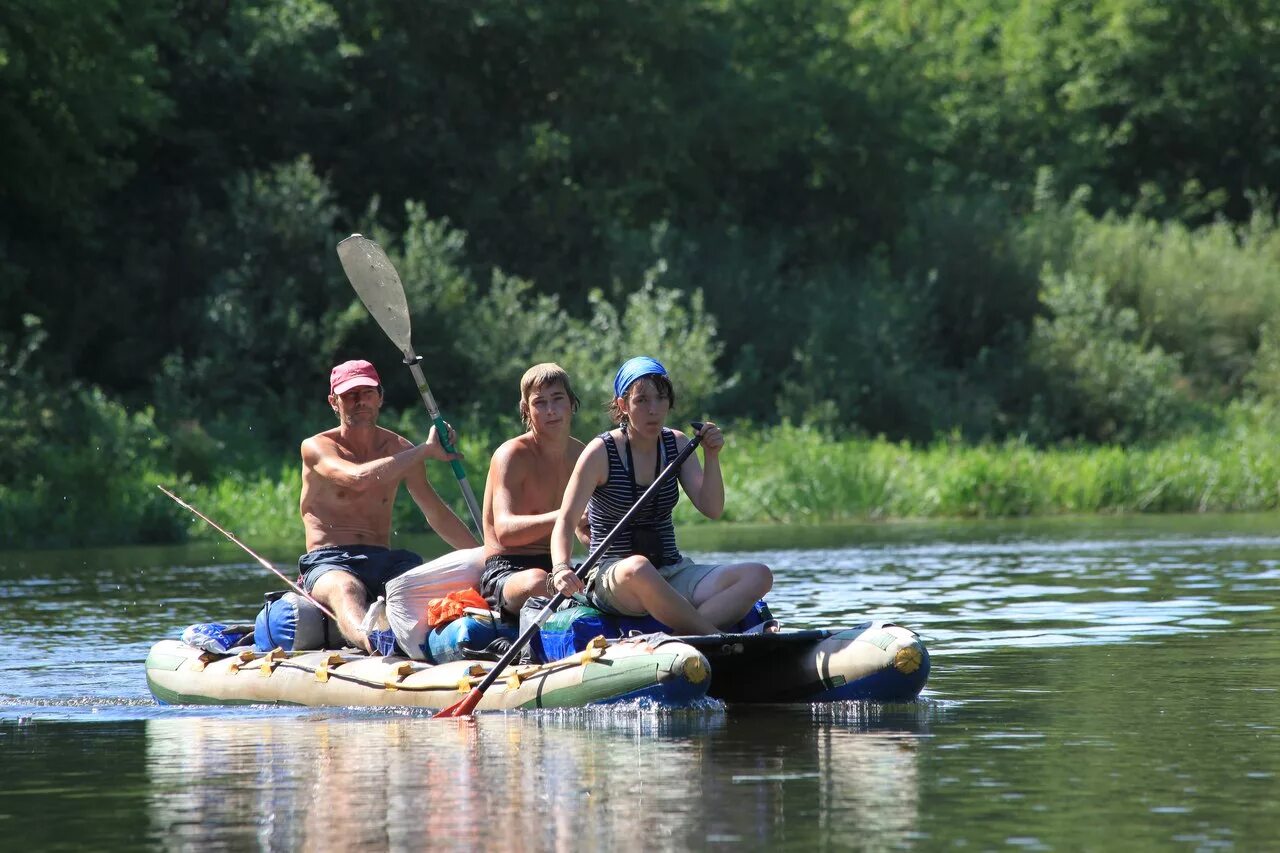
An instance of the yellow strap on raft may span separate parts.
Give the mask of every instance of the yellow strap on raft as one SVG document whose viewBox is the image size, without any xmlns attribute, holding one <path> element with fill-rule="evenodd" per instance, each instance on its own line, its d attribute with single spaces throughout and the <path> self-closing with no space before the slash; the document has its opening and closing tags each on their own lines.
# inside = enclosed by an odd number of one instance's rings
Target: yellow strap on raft
<svg viewBox="0 0 1280 853">
<path fill-rule="evenodd" d="M 269 652 L 263 657 L 259 667 L 259 672 L 262 677 L 268 677 L 273 673 L 274 669 L 279 662 L 287 658 L 287 653 L 281 648 L 277 647 Z"/>
<path fill-rule="evenodd" d="M 255 651 L 251 649 L 246 649 L 237 654 L 237 660 L 230 664 L 229 669 L 230 673 L 237 673 L 241 670 L 243 665 L 251 662 L 256 659 L 257 655 Z"/>
<path fill-rule="evenodd" d="M 337 668 L 347 661 L 339 654 L 334 653 L 329 655 L 315 670 L 315 677 L 318 682 L 328 682 L 331 668 Z"/>
<path fill-rule="evenodd" d="M 468 692 L 472 687 L 480 682 L 487 675 L 487 671 L 483 665 L 477 663 L 470 666 L 465 676 L 458 680 L 458 691 L 464 693 Z"/>
<path fill-rule="evenodd" d="M 193 660 L 190 667 L 193 672 L 200 672 L 205 670 L 208 664 L 220 658 L 222 656 L 209 652 L 203 652 L 199 657 Z"/>
<path fill-rule="evenodd" d="M 396 666 L 393 672 L 395 680 L 386 680 L 384 684 L 387 690 L 397 690 L 404 679 L 415 672 L 415 667 L 411 662 L 405 661 Z"/>
<path fill-rule="evenodd" d="M 544 670 L 544 665 L 536 664 L 526 664 L 520 666 L 514 667 L 506 679 L 509 689 L 516 689 L 520 687 L 522 683 L 530 677 Z"/>
<path fill-rule="evenodd" d="M 586 647 L 576 658 L 578 665 L 585 665 L 601 657 L 607 648 L 607 641 L 603 635 L 592 638 L 589 642 Z"/>
<path fill-rule="evenodd" d="M 519 666 L 512 667 L 507 675 L 502 679 L 508 689 L 518 689 L 523 681 L 544 669 L 544 665 L 534 664 L 527 664 Z M 488 672 L 482 665 L 476 664 L 471 667 L 467 675 L 458 681 L 458 690 L 465 693 L 484 679 Z"/>
</svg>

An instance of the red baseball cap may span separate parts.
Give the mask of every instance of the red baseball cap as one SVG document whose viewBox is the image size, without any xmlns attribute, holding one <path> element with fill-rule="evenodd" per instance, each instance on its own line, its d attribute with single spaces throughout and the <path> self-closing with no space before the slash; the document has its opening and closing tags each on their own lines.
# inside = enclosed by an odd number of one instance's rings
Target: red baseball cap
<svg viewBox="0 0 1280 853">
<path fill-rule="evenodd" d="M 380 386 L 381 382 L 377 371 L 370 362 L 363 360 L 350 360 L 336 366 L 331 370 L 330 387 L 332 394 L 339 395 L 354 388 L 364 386 Z"/>
</svg>

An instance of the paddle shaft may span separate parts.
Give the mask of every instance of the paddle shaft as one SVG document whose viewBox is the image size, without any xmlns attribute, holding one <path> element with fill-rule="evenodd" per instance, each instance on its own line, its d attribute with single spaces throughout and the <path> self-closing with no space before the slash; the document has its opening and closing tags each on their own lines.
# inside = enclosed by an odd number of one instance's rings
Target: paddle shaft
<svg viewBox="0 0 1280 853">
<path fill-rule="evenodd" d="M 159 489 L 181 506 L 190 511 L 200 518 L 241 548 L 263 566 L 278 576 L 294 591 L 308 600 L 336 623 L 337 619 L 336 615 L 328 608 L 274 567 L 274 565 L 256 553 L 230 532 L 224 529 L 201 512 L 162 485 L 157 485 Z"/>
<path fill-rule="evenodd" d="M 421 359 L 409 347 L 405 352 L 405 362 L 412 374 L 418 390 L 436 429 L 438 437 L 444 450 L 451 454 L 455 452 L 449 438 L 449 429 L 442 417 L 438 406 L 428 386 L 419 364 Z M 477 531 L 482 539 L 483 529 L 479 504 L 460 460 L 454 459 L 449 463 L 457 480 Z"/>
<path fill-rule="evenodd" d="M 519 636 L 508 651 L 500 658 L 476 687 L 457 703 L 437 713 L 435 717 L 468 716 L 479 702 L 485 692 L 498 678 L 504 669 L 516 658 L 531 639 L 533 634 L 568 597 L 560 591 L 544 606 L 535 619 Z M 701 435 L 696 434 L 685 447 L 661 472 L 607 535 L 591 552 L 575 573 L 580 579 L 585 579 L 601 558 L 609 546 L 649 499 L 670 479 L 701 441 Z M 701 430 L 702 423 L 693 423 L 695 430 Z"/>
</svg>

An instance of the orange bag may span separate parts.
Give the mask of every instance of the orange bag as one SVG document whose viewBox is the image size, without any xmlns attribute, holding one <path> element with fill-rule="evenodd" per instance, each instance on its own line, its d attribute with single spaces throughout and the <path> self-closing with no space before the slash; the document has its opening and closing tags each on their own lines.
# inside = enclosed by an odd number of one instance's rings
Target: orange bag
<svg viewBox="0 0 1280 853">
<path fill-rule="evenodd" d="M 428 602 L 427 623 L 431 628 L 446 624 L 464 615 L 465 608 L 472 607 L 488 610 L 489 606 L 487 601 L 474 589 L 465 589 L 449 593 L 443 598 L 432 599 Z"/>
</svg>

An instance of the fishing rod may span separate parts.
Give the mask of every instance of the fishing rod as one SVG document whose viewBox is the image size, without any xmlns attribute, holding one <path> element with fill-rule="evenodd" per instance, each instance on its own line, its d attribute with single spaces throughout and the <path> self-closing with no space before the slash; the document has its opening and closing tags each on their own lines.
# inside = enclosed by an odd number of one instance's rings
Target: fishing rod
<svg viewBox="0 0 1280 853">
<path fill-rule="evenodd" d="M 181 506 L 193 513 L 242 549 L 263 566 L 281 578 L 292 590 L 301 595 L 317 607 L 327 616 L 337 622 L 337 617 L 333 612 L 277 569 L 274 565 L 251 549 L 235 536 L 178 496 L 164 486 L 158 484 L 157 487 L 165 494 Z"/>
</svg>

